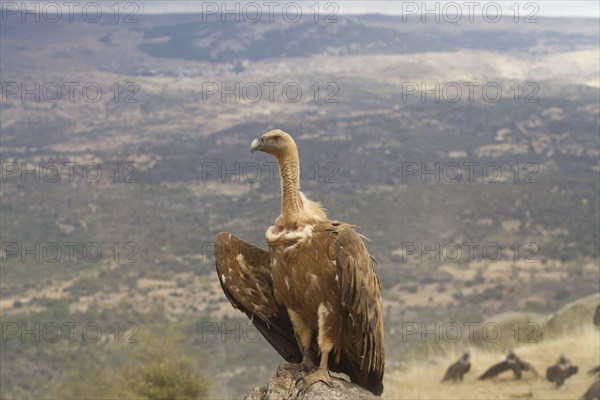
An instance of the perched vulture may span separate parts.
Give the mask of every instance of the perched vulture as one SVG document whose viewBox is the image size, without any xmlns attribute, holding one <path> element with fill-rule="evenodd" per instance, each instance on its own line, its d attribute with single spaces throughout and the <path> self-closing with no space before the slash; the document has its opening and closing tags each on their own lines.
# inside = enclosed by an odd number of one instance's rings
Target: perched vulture
<svg viewBox="0 0 600 400">
<path fill-rule="evenodd" d="M 471 365 L 469 360 L 470 356 L 470 352 L 465 352 L 461 358 L 456 362 L 449 366 L 442 380 L 444 382 L 451 380 L 454 382 L 460 381 L 461 383 L 464 375 L 470 370 Z"/>
<path fill-rule="evenodd" d="M 505 360 L 491 367 L 483 374 L 477 379 L 482 380 L 494 377 L 500 374 L 505 371 L 512 370 L 514 375 L 514 379 L 517 380 L 521 379 L 522 375 L 522 371 L 531 371 L 537 376 L 538 374 L 531 364 L 525 362 L 520 359 L 510 350 Z"/>
<path fill-rule="evenodd" d="M 588 389 L 581 398 L 581 400 L 600 400 L 600 365 L 588 371 L 588 374 L 596 378 L 592 385 Z"/>
<path fill-rule="evenodd" d="M 218 233 L 215 242 L 215 257 L 217 273 L 226 296 L 234 307 L 244 312 L 268 341 L 288 363 L 279 368 L 313 371 L 301 382 L 300 393 L 304 392 L 313 384 L 320 381 L 330 385 L 329 370 L 347 374 L 351 380 L 376 395 L 383 392 L 384 356 L 383 318 L 380 281 L 375 272 L 373 259 L 368 252 L 361 235 L 356 232 L 354 226 L 340 221 L 329 220 L 320 204 L 309 200 L 300 190 L 299 179 L 300 167 L 297 146 L 290 135 L 280 130 L 273 130 L 252 141 L 250 150 L 268 153 L 277 159 L 281 181 L 281 213 L 266 231 L 267 252 L 228 233 Z"/>
<path fill-rule="evenodd" d="M 557 363 L 552 366 L 548 367 L 546 371 L 546 377 L 548 381 L 555 383 L 557 387 L 561 387 L 564 383 L 566 379 L 578 372 L 578 366 L 572 366 L 569 360 L 565 358 L 564 354 L 561 355 Z"/>
</svg>

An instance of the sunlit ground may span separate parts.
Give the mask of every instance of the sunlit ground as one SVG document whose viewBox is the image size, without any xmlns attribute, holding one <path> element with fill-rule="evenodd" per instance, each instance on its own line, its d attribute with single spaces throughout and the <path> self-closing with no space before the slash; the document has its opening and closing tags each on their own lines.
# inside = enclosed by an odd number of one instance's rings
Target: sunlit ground
<svg viewBox="0 0 600 400">
<path fill-rule="evenodd" d="M 579 399 L 594 380 L 587 375 L 587 371 L 600 363 L 600 331 L 591 325 L 587 328 L 574 330 L 572 334 L 553 339 L 544 340 L 537 344 L 526 344 L 515 347 L 515 351 L 520 358 L 534 365 L 540 374 L 537 378 L 525 371 L 522 381 L 511 381 L 512 371 L 500 375 L 496 381 L 478 381 L 477 377 L 483 373 L 488 367 L 502 360 L 506 354 L 487 351 L 475 348 L 471 349 L 471 371 L 466 375 L 462 384 L 441 384 L 440 382 L 448 365 L 456 361 L 462 353 L 447 354 L 445 358 L 436 358 L 435 364 L 425 363 L 418 363 L 408 366 L 406 370 L 390 373 L 385 380 L 384 399 L 502 399 L 521 398 L 544 399 Z M 545 369 L 555 363 L 562 351 L 579 368 L 579 372 L 567 380 L 565 387 L 559 390 L 545 379 Z"/>
</svg>

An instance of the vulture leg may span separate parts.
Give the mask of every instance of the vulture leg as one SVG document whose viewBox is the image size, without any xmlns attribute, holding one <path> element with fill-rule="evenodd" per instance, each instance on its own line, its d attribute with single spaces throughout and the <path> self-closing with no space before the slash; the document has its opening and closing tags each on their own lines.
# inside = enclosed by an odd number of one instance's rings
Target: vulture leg
<svg viewBox="0 0 600 400">
<path fill-rule="evenodd" d="M 295 364 L 291 363 L 282 365 L 277 369 L 282 370 L 289 370 L 293 371 L 300 370 L 305 372 L 309 372 L 317 368 L 311 357 L 311 349 L 312 330 L 307 327 L 299 315 L 291 309 L 288 309 L 288 313 L 295 332 L 296 338 L 302 354 L 302 360 L 300 364 Z"/>
<path fill-rule="evenodd" d="M 302 380 L 301 386 L 299 390 L 300 395 L 306 392 L 309 387 L 318 382 L 322 382 L 332 387 L 331 379 L 328 368 L 328 361 L 330 352 L 333 350 L 335 337 L 334 331 L 331 329 L 334 325 L 331 320 L 336 317 L 332 312 L 331 304 L 321 303 L 318 310 L 318 344 L 321 355 L 319 368 L 308 376 Z M 293 317 L 291 321 L 295 321 Z"/>
<path fill-rule="evenodd" d="M 299 380 L 300 386 L 298 392 L 298 397 L 300 397 L 307 391 L 309 387 L 318 382 L 322 382 L 331 387 L 333 386 L 330 375 L 328 369 L 328 360 L 329 352 L 322 352 L 320 364 L 318 369 L 314 372 L 304 378 Z"/>
</svg>

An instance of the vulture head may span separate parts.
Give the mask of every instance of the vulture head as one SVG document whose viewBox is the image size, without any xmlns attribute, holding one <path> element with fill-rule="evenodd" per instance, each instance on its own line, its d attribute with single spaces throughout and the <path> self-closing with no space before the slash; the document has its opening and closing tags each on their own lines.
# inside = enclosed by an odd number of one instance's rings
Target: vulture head
<svg viewBox="0 0 600 400">
<path fill-rule="evenodd" d="M 251 146 L 251 151 L 261 151 L 272 155 L 279 159 L 288 156 L 296 156 L 298 151 L 296 144 L 292 137 L 284 131 L 276 129 L 266 133 L 259 138 L 252 141 Z"/>
<path fill-rule="evenodd" d="M 290 232 L 298 229 L 303 230 L 305 225 L 314 225 L 318 223 L 327 221 L 326 215 L 319 203 L 308 200 L 300 190 L 300 166 L 298 149 L 294 140 L 288 133 L 278 129 L 274 129 L 253 140 L 250 147 L 252 152 L 260 151 L 274 156 L 278 162 L 281 181 L 281 215 L 276 220 L 274 225 L 267 233 L 272 240 L 282 234 L 283 230 Z"/>
</svg>

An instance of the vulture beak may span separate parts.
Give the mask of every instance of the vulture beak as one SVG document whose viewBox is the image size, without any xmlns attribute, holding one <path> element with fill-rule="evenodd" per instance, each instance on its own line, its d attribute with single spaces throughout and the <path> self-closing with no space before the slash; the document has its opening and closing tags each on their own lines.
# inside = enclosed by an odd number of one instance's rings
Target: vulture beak
<svg viewBox="0 0 600 400">
<path fill-rule="evenodd" d="M 258 138 L 260 139 L 254 139 L 251 143 L 251 151 L 252 153 L 255 151 L 259 151 L 261 150 L 264 143 L 264 139 L 262 138 Z"/>
</svg>

